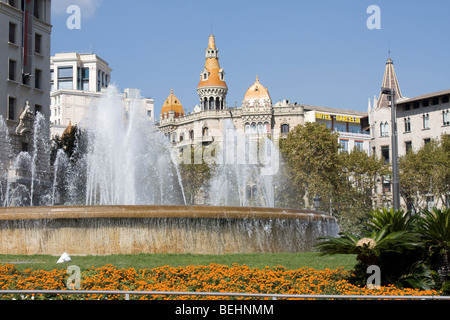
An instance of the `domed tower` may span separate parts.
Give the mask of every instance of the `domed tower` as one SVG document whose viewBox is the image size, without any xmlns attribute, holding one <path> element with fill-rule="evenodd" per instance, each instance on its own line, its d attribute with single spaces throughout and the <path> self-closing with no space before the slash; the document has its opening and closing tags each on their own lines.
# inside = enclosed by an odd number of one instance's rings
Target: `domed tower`
<svg viewBox="0 0 450 320">
<path fill-rule="evenodd" d="M 242 120 L 244 124 L 244 129 L 246 133 L 253 134 L 265 134 L 270 133 L 273 125 L 273 120 L 272 122 L 273 114 L 272 101 L 267 88 L 260 83 L 257 75 L 256 80 L 248 89 L 245 94 L 242 104 Z"/>
<path fill-rule="evenodd" d="M 243 106 L 250 107 L 258 107 L 271 106 L 272 104 L 271 98 L 269 94 L 268 89 L 263 86 L 259 81 L 258 75 L 256 76 L 256 80 L 254 84 L 249 87 L 244 97 Z"/>
<path fill-rule="evenodd" d="M 183 116 L 184 116 L 184 111 L 181 103 L 177 97 L 173 94 L 173 89 L 171 89 L 171 93 L 165 101 L 162 107 L 161 112 L 161 116 L 164 120 L 165 119 L 172 117 L 176 118 Z"/>
<path fill-rule="evenodd" d="M 225 74 L 218 61 L 219 57 L 218 50 L 215 45 L 215 37 L 211 34 L 209 38 L 208 48 L 206 50 L 205 55 L 206 59 L 204 68 L 200 75 L 200 80 L 197 89 L 200 102 L 200 106 L 202 110 L 223 110 L 225 107 L 225 100 L 228 89 L 224 79 Z"/>
</svg>

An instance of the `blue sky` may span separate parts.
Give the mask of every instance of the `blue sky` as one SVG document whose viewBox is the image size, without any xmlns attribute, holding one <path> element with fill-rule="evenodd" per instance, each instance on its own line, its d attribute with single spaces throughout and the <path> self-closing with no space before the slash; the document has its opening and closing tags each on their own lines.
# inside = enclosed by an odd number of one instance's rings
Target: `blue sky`
<svg viewBox="0 0 450 320">
<path fill-rule="evenodd" d="M 112 81 L 122 90 L 128 87 L 141 89 L 141 95 L 155 99 L 155 112 L 159 114 L 162 104 L 172 88 L 187 112 L 199 103 L 196 90 L 204 62 L 204 56 L 212 26 L 228 87 L 227 106 L 240 105 L 247 89 L 259 74 L 260 83 L 268 87 L 273 103 L 283 99 L 305 104 L 366 111 L 368 99 L 378 95 L 388 54 L 390 50 L 403 95 L 410 97 L 450 88 L 450 0 L 419 1 L 411 0 L 340 0 L 294 1 L 282 0 L 230 0 L 224 1 L 208 0 L 53 0 L 51 52 L 94 52 L 107 61 L 112 69 Z M 81 30 L 69 30 L 65 23 L 70 15 L 65 11 L 70 4 L 77 4 L 81 10 Z M 366 22 L 371 15 L 365 12 L 370 5 L 378 5 L 381 13 L 381 29 L 368 30 Z"/>
</svg>

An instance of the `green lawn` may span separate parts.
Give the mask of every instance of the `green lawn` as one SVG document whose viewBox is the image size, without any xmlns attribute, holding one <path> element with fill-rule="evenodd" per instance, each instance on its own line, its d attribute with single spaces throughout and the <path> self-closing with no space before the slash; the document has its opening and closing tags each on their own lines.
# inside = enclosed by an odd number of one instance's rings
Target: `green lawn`
<svg viewBox="0 0 450 320">
<path fill-rule="evenodd" d="M 214 263 L 227 265 L 238 264 L 261 268 L 280 265 L 290 269 L 294 269 L 304 267 L 310 267 L 317 270 L 334 269 L 341 267 L 347 270 L 352 270 L 356 262 L 354 255 L 330 255 L 323 256 L 314 252 L 305 252 L 301 253 L 286 253 L 242 254 L 207 255 L 187 254 L 151 254 L 119 255 L 97 256 L 71 256 L 72 261 L 62 264 L 57 264 L 58 256 L 44 255 L 0 255 L 0 264 L 10 263 L 15 264 L 18 269 L 22 270 L 30 268 L 36 269 L 51 270 L 57 268 L 61 268 L 65 269 L 69 265 L 76 265 L 85 270 L 92 266 L 97 267 L 111 264 L 119 268 L 126 268 L 133 267 L 136 269 L 148 269 L 165 265 L 174 266 L 201 265 L 207 265 Z"/>
</svg>

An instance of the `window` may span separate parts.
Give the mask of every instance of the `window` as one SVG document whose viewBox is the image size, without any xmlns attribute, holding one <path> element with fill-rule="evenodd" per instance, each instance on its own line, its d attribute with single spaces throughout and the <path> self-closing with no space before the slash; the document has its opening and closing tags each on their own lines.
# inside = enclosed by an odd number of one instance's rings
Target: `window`
<svg viewBox="0 0 450 320">
<path fill-rule="evenodd" d="M 281 127 L 281 133 L 287 134 L 289 131 L 289 125 L 287 124 L 282 124 Z"/>
<path fill-rule="evenodd" d="M 450 96 L 449 95 L 445 95 L 444 97 L 443 95 L 443 99 L 442 103 L 448 103 L 450 98 Z"/>
<path fill-rule="evenodd" d="M 341 150 L 343 152 L 348 152 L 348 140 L 341 140 L 343 139 L 340 140 Z"/>
<path fill-rule="evenodd" d="M 42 114 L 42 106 L 37 104 L 35 106 L 35 114 L 40 113 Z"/>
<path fill-rule="evenodd" d="M 445 110 L 441 113 L 443 113 L 443 125 L 446 126 L 450 125 L 450 117 L 449 110 Z"/>
<path fill-rule="evenodd" d="M 184 133 L 181 133 L 179 137 L 179 141 L 182 142 L 184 139 Z"/>
<path fill-rule="evenodd" d="M 389 123 L 387 122 L 382 123 L 384 122 L 380 123 L 380 134 L 382 137 L 386 137 L 389 136 Z"/>
<path fill-rule="evenodd" d="M 35 36 L 35 53 L 41 54 L 39 53 L 41 53 L 41 49 L 42 37 L 41 35 L 36 33 Z"/>
<path fill-rule="evenodd" d="M 89 90 L 89 68 L 85 68 L 87 67 L 81 69 L 82 88 L 82 90 L 87 91 Z"/>
<path fill-rule="evenodd" d="M 51 69 L 50 71 L 51 79 L 51 83 L 50 81 L 51 87 L 50 91 L 53 92 L 54 90 L 54 69 Z"/>
<path fill-rule="evenodd" d="M 336 130 L 334 131 L 343 132 L 347 132 L 347 125 L 339 124 L 335 124 L 334 129 Z"/>
<path fill-rule="evenodd" d="M 359 151 L 363 151 L 364 149 L 364 142 L 362 141 L 355 141 L 354 148 Z"/>
<path fill-rule="evenodd" d="M 9 42 L 15 44 L 16 42 L 16 33 L 17 25 L 13 23 L 10 22 L 9 25 Z"/>
<path fill-rule="evenodd" d="M 189 131 L 189 136 L 190 140 L 194 140 L 194 131 L 192 130 Z"/>
<path fill-rule="evenodd" d="M 9 60 L 9 66 L 8 79 L 14 81 L 16 80 L 16 61 L 12 60 Z"/>
<path fill-rule="evenodd" d="M 250 134 L 250 125 L 249 123 L 245 123 L 244 130 L 244 131 L 246 134 Z"/>
<path fill-rule="evenodd" d="M 151 118 L 152 114 L 152 111 L 151 110 L 147 110 L 147 117 L 150 118 Z"/>
<path fill-rule="evenodd" d="M 257 130 L 258 134 L 260 134 L 264 133 L 264 129 L 263 122 L 262 124 L 261 122 L 257 124 Z"/>
<path fill-rule="evenodd" d="M 349 126 L 349 132 L 354 133 L 361 134 L 362 132 L 361 127 L 359 126 Z"/>
<path fill-rule="evenodd" d="M 431 142 L 431 138 L 425 138 L 424 140 L 424 144 L 427 144 Z"/>
<path fill-rule="evenodd" d="M 9 97 L 8 100 L 8 119 L 10 120 L 14 120 L 15 116 L 15 111 L 16 99 L 13 97 Z"/>
<path fill-rule="evenodd" d="M 382 179 L 382 183 L 383 193 L 390 192 L 391 190 L 391 179 L 390 175 L 383 175 Z"/>
<path fill-rule="evenodd" d="M 404 110 L 406 111 L 410 110 L 410 104 L 408 103 L 407 102 L 404 106 Z"/>
<path fill-rule="evenodd" d="M 71 67 L 62 67 L 58 68 L 58 89 L 73 89 L 73 68 Z"/>
<path fill-rule="evenodd" d="M 439 97 L 434 97 L 432 100 L 432 105 L 436 105 L 439 104 Z"/>
<path fill-rule="evenodd" d="M 251 126 L 251 134 L 256 134 L 257 132 L 257 127 L 256 123 L 252 123 Z"/>
<path fill-rule="evenodd" d="M 38 69 L 35 69 L 35 88 L 37 89 L 41 89 L 41 85 L 42 71 Z"/>
<path fill-rule="evenodd" d="M 430 120 L 428 112 L 427 114 L 424 114 L 423 117 L 423 129 L 430 129 L 430 125 L 429 120 Z"/>
<path fill-rule="evenodd" d="M 414 109 L 418 109 L 419 107 L 419 101 L 415 101 L 413 107 Z"/>
<path fill-rule="evenodd" d="M 97 76 L 97 90 L 98 92 L 101 91 L 101 73 L 103 73 L 99 70 L 98 69 Z"/>
<path fill-rule="evenodd" d="M 208 136 L 208 128 L 206 127 L 205 126 L 202 130 L 202 136 L 204 137 Z"/>
<path fill-rule="evenodd" d="M 28 143 L 22 143 L 22 152 L 28 152 Z"/>
<path fill-rule="evenodd" d="M 70 67 L 62 67 L 58 68 L 58 78 L 72 78 L 73 76 L 73 69 L 70 65 Z"/>
<path fill-rule="evenodd" d="M 435 204 L 434 203 L 434 196 L 427 196 L 427 209 L 430 211 L 432 211 Z"/>
<path fill-rule="evenodd" d="M 428 107 L 429 105 L 429 100 L 427 99 L 425 100 L 423 100 L 423 107 Z"/>
<path fill-rule="evenodd" d="M 390 161 L 389 150 L 389 146 L 382 146 L 381 149 L 381 155 L 383 159 L 384 157 L 385 163 L 389 163 Z"/>
<path fill-rule="evenodd" d="M 27 73 L 28 74 L 22 74 L 22 84 L 29 86 L 30 85 L 30 81 L 31 75 Z"/>
<path fill-rule="evenodd" d="M 411 132 L 411 121 L 410 117 L 406 117 L 408 118 L 404 118 L 405 130 L 405 132 Z"/>
<path fill-rule="evenodd" d="M 41 17 L 41 10 L 40 12 L 41 6 L 41 1 L 39 0 L 34 0 L 34 11 L 33 9 L 34 16 L 35 18 L 40 19 Z"/>
<path fill-rule="evenodd" d="M 8 4 L 14 7 L 16 7 L 16 5 L 15 0 L 8 0 Z"/>
<path fill-rule="evenodd" d="M 412 141 L 406 141 L 405 144 L 405 149 L 406 153 L 407 153 L 412 150 Z"/>
</svg>

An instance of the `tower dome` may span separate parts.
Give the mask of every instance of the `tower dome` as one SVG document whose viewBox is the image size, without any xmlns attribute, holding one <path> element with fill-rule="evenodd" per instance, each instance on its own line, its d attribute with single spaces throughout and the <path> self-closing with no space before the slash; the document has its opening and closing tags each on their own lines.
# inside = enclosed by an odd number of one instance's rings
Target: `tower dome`
<svg viewBox="0 0 450 320">
<path fill-rule="evenodd" d="M 205 64 L 200 76 L 200 80 L 197 89 L 200 101 L 201 110 L 219 110 L 224 109 L 225 103 L 225 99 L 228 89 L 224 79 L 225 75 L 224 71 L 219 64 L 219 50 L 216 48 L 214 35 L 209 35 L 208 47 L 205 52 Z"/>
<path fill-rule="evenodd" d="M 270 105 L 272 103 L 271 98 L 269 94 L 268 89 L 263 86 L 259 81 L 258 75 L 257 77 L 256 75 L 256 80 L 253 85 L 250 86 L 247 91 L 244 97 L 244 103 L 248 103 L 248 106 L 253 106 L 258 105 L 263 106 L 267 101 Z"/>
<path fill-rule="evenodd" d="M 161 116 L 165 117 L 169 115 L 169 112 L 173 111 L 176 117 L 184 116 L 184 111 L 181 103 L 177 97 L 173 94 L 173 89 L 171 89 L 171 93 L 165 101 L 162 107 L 161 112 Z"/>
</svg>

